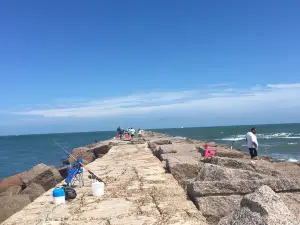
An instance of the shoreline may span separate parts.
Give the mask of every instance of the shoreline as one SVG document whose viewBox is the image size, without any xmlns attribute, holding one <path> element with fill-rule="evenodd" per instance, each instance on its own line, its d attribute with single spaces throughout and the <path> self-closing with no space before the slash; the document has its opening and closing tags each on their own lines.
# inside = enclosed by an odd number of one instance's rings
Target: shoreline
<svg viewBox="0 0 300 225">
<path fill-rule="evenodd" d="M 201 179 L 200 173 L 204 172 L 204 180 L 213 181 L 213 177 L 207 178 L 207 170 L 213 173 L 218 172 L 220 168 L 214 171 L 215 167 L 207 168 L 214 164 L 208 159 L 203 158 L 204 151 L 203 146 L 205 142 L 198 140 L 191 139 L 183 137 L 170 136 L 166 134 L 158 133 L 147 130 L 142 138 L 135 137 L 132 141 L 122 141 L 115 139 L 111 139 L 95 143 L 89 144 L 83 147 L 74 148 L 71 153 L 77 158 L 81 155 L 86 165 L 107 154 L 112 147 L 118 145 L 122 142 L 127 145 L 135 145 L 147 143 L 148 147 L 157 158 L 161 161 L 166 173 L 170 173 L 178 182 L 185 191 L 189 197 L 199 209 L 198 196 L 194 196 L 194 184 L 198 184 Z M 8 202 L 10 198 L 15 197 L 20 198 L 20 206 L 14 209 L 10 209 L 11 215 L 19 211 L 28 204 L 61 182 L 66 177 L 67 173 L 66 167 L 57 168 L 43 164 L 39 164 L 28 171 L 8 177 L 0 182 L 0 197 Z M 221 158 L 223 160 L 232 160 L 236 163 L 245 163 L 245 166 L 250 161 L 248 153 L 235 149 L 231 149 L 228 145 L 211 142 L 208 145 L 217 148 L 217 154 L 215 159 Z M 272 164 L 283 165 L 284 168 L 277 167 L 279 171 L 284 169 L 288 170 L 287 174 L 291 172 L 289 166 L 293 170 L 295 169 L 294 165 L 300 166 L 298 163 L 280 162 L 269 157 L 262 157 L 260 161 L 270 164 L 270 167 L 266 169 L 272 171 L 269 173 L 281 173 L 274 169 L 270 169 Z M 224 214 L 216 216 L 212 216 L 205 211 L 204 216 L 211 222 L 208 224 L 216 224 L 216 221 Z M 10 185 L 3 193 L 3 183 L 6 179 L 6 185 Z M 227 172 L 227 167 L 222 164 L 222 173 Z M 266 174 L 260 175 L 254 175 L 264 178 Z M 48 179 L 43 179 L 47 173 Z M 246 166 L 243 169 L 252 169 Z M 204 167 L 206 171 L 201 171 Z M 229 170 L 230 174 L 233 171 Z"/>
</svg>

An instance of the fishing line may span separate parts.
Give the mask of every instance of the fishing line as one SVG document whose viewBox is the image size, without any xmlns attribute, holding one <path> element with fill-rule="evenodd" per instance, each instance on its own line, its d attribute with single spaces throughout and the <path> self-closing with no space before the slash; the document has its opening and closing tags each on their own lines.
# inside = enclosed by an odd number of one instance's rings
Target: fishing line
<svg viewBox="0 0 300 225">
<path fill-rule="evenodd" d="M 88 167 L 85 166 L 87 165 L 82 164 L 84 163 L 79 162 L 82 167 L 86 169 L 91 176 L 91 179 L 94 179 L 98 181 L 99 182 L 103 182 L 104 184 L 104 181 L 93 173 Z M 76 162 L 78 161 L 74 156 L 67 151 L 67 149 L 54 140 L 53 141 L 55 145 L 56 145 L 65 151 L 69 157 L 73 158 Z"/>
</svg>

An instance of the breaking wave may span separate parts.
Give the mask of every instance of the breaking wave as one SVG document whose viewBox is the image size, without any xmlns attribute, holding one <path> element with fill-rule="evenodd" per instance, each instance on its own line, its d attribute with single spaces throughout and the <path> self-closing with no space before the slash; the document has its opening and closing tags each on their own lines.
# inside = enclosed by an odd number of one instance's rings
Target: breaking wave
<svg viewBox="0 0 300 225">
<path fill-rule="evenodd" d="M 269 134 L 257 134 L 257 138 L 260 139 L 300 139 L 300 134 L 286 133 L 271 133 Z M 229 137 L 222 138 L 221 140 L 226 141 L 236 141 L 245 140 L 246 136 L 245 134 L 238 134 L 237 136 L 233 135 Z"/>
</svg>

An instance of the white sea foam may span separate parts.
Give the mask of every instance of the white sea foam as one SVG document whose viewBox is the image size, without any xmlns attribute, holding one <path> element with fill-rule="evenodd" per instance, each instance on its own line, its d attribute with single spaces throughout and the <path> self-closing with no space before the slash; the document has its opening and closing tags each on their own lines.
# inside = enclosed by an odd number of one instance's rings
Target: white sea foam
<svg viewBox="0 0 300 225">
<path fill-rule="evenodd" d="M 300 139 L 300 135 L 299 134 L 287 133 L 286 133 L 282 132 L 284 133 L 280 133 L 262 134 L 257 134 L 258 139 Z M 229 137 L 222 138 L 221 140 L 226 141 L 238 141 L 245 140 L 246 136 L 246 134 L 238 134 L 237 136 L 233 135 Z"/>
<path fill-rule="evenodd" d="M 289 145 L 297 145 L 298 143 L 291 142 L 289 143 L 287 144 Z"/>
<path fill-rule="evenodd" d="M 176 136 L 176 138 L 181 139 L 188 139 L 186 137 L 178 136 Z"/>
<path fill-rule="evenodd" d="M 298 160 L 293 158 L 290 158 L 286 161 L 291 162 L 298 162 Z"/>
</svg>

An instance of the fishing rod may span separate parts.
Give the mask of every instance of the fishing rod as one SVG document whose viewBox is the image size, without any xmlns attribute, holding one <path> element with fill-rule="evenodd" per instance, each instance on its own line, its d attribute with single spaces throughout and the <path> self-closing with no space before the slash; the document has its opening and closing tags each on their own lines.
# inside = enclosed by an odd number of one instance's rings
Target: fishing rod
<svg viewBox="0 0 300 225">
<path fill-rule="evenodd" d="M 87 166 L 80 162 L 79 162 L 82 167 L 88 171 L 88 172 L 91 176 L 88 178 L 93 179 L 94 179 L 98 181 L 99 182 L 103 182 L 105 185 L 105 182 L 100 178 L 93 173 Z M 68 152 L 66 148 L 61 145 L 54 140 L 53 141 L 55 145 L 56 145 L 65 151 L 69 157 L 73 158 L 76 161 L 78 161 L 73 155 Z"/>
<path fill-rule="evenodd" d="M 234 139 L 232 143 L 231 148 L 232 149 L 236 139 L 237 133 L 235 133 Z"/>
</svg>

